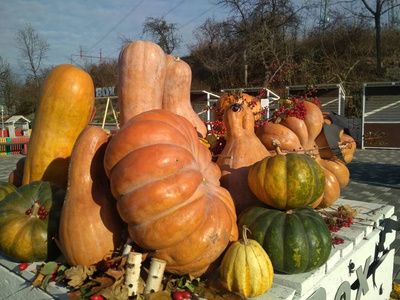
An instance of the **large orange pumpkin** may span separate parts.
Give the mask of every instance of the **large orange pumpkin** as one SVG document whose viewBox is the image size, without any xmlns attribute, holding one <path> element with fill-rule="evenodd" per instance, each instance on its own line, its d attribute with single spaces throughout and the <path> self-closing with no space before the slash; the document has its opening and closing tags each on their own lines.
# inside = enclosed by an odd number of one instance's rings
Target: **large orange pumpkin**
<svg viewBox="0 0 400 300">
<path fill-rule="evenodd" d="M 231 241 L 236 241 L 238 237 L 234 204 L 229 192 L 220 186 L 219 181 L 221 174 L 217 165 L 213 163 L 208 148 L 199 142 L 196 131 L 187 119 L 166 110 L 152 110 L 140 114 L 126 122 L 119 132 L 113 136 L 107 147 L 104 160 L 104 166 L 110 180 L 112 192 L 117 201 L 117 208 L 121 217 L 128 225 L 129 235 L 137 245 L 149 251 L 149 256 L 167 260 L 166 271 L 180 275 L 189 274 L 199 276 L 206 272 L 211 264 L 216 261 Z"/>
</svg>

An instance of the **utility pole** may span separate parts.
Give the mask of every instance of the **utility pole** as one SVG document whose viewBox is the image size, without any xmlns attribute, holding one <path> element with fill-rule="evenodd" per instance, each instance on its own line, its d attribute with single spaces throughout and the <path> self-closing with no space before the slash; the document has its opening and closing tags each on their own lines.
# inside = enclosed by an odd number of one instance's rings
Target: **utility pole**
<svg viewBox="0 0 400 300">
<path fill-rule="evenodd" d="M 103 57 L 102 54 L 102 50 L 100 47 L 100 52 L 99 56 L 85 55 L 84 56 L 83 51 L 81 47 L 80 49 L 80 53 L 78 54 L 71 54 L 71 63 L 73 63 L 73 56 L 77 56 L 80 57 L 80 65 L 83 69 L 83 58 L 98 59 L 101 64 L 103 61 L 108 59 L 111 60 L 111 58 Z"/>
<path fill-rule="evenodd" d="M 320 0 L 324 3 L 321 4 L 322 8 L 320 9 L 323 10 L 321 18 L 322 26 L 322 31 L 324 32 L 327 26 L 328 16 L 327 18 L 328 12 L 328 8 L 330 4 L 330 0 Z"/>
</svg>

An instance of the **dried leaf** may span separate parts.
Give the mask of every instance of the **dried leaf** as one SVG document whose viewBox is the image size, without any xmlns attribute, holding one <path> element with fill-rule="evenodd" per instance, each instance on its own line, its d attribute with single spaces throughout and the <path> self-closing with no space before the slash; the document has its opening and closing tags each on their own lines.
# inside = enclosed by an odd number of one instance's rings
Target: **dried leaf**
<svg viewBox="0 0 400 300">
<path fill-rule="evenodd" d="M 124 277 L 125 272 L 125 270 L 123 267 L 122 269 L 116 270 L 111 269 L 107 270 L 105 274 L 108 276 L 109 276 L 115 279 L 115 280 L 119 280 L 123 275 Z"/>
<path fill-rule="evenodd" d="M 79 287 L 83 284 L 86 279 L 94 273 L 94 267 L 87 267 L 85 266 L 79 265 L 75 267 L 72 267 L 64 272 L 67 279 L 69 279 L 68 285 L 73 287 L 75 288 Z"/>
<path fill-rule="evenodd" d="M 44 278 L 44 275 L 40 273 L 37 273 L 37 275 L 31 283 L 34 287 L 40 287 Z"/>
<path fill-rule="evenodd" d="M 100 294 L 105 298 L 108 300 L 113 300 L 128 299 L 128 290 L 124 284 L 124 277 L 121 277 L 120 279 L 116 281 L 113 285 L 107 288 L 102 290 Z"/>
<path fill-rule="evenodd" d="M 146 296 L 146 299 L 151 300 L 169 300 L 171 299 L 171 295 L 170 292 L 164 291 L 160 291 L 158 292 L 152 293 Z"/>
<path fill-rule="evenodd" d="M 101 285 L 95 286 L 91 289 L 91 294 L 98 293 L 98 292 L 111 286 L 115 283 L 115 279 L 111 278 L 107 276 L 102 276 L 104 277 L 98 277 L 94 279 L 93 278 L 93 282 L 99 283 Z"/>
<path fill-rule="evenodd" d="M 345 215 L 348 217 L 353 217 L 353 218 L 357 216 L 357 211 L 350 207 L 350 205 L 346 204 L 344 206 L 343 204 L 341 211 L 342 213 L 345 212 Z"/>
</svg>

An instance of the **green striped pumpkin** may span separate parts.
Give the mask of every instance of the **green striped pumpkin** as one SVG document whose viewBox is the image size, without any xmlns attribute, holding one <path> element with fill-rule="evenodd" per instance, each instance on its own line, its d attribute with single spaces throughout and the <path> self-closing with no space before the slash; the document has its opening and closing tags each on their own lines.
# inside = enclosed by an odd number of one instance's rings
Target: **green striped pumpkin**
<svg viewBox="0 0 400 300">
<path fill-rule="evenodd" d="M 247 226 L 252 233 L 252 238 L 260 243 L 269 256 L 275 271 L 288 274 L 296 274 L 311 271 L 321 266 L 328 260 L 332 246 L 331 236 L 328 227 L 321 216 L 311 208 L 299 208 L 284 212 L 276 209 L 271 209 L 263 207 L 251 207 L 243 212 L 238 220 L 239 226 Z"/>
<path fill-rule="evenodd" d="M 0 201 L 4 199 L 8 194 L 16 190 L 17 188 L 16 186 L 8 182 L 0 181 Z"/>
<path fill-rule="evenodd" d="M 7 256 L 18 262 L 29 262 L 42 261 L 50 258 L 54 258 L 59 254 L 59 250 L 53 238 L 58 234 L 59 218 L 65 194 L 65 191 L 61 188 L 48 182 L 40 181 L 35 181 L 20 187 L 15 191 L 8 194 L 0 203 L 0 251 Z M 41 219 L 40 215 L 42 205 L 47 215 Z"/>
<path fill-rule="evenodd" d="M 289 153 L 285 155 L 279 154 L 272 156 L 268 156 L 252 165 L 249 170 L 248 177 L 248 184 L 251 190 L 259 200 L 277 209 L 286 210 L 302 207 L 310 205 L 321 197 L 325 188 L 325 176 L 323 171 L 319 164 L 312 158 L 304 154 Z"/>
</svg>

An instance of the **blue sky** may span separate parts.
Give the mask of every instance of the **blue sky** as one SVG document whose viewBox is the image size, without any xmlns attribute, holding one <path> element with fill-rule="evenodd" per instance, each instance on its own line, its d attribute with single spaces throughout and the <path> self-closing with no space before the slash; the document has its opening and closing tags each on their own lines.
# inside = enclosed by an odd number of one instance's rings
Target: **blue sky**
<svg viewBox="0 0 400 300">
<path fill-rule="evenodd" d="M 160 17 L 164 15 L 167 23 L 176 23 L 183 27 L 179 31 L 183 39 L 182 47 L 174 54 L 182 56 L 188 53 L 186 45 L 193 42 L 193 30 L 208 18 L 213 17 L 219 21 L 228 15 L 220 8 L 215 6 L 207 0 L 0 0 L 0 56 L 9 63 L 15 72 L 23 75 L 18 67 L 17 60 L 20 54 L 16 46 L 15 36 L 17 31 L 24 28 L 26 24 L 30 23 L 42 37 L 46 39 L 50 46 L 48 57 L 45 61 L 45 66 L 53 66 L 63 63 L 71 63 L 71 59 L 78 60 L 80 46 L 90 55 L 98 57 L 101 51 L 103 57 L 118 58 L 120 43 L 118 37 L 125 36 L 134 40 L 141 39 L 142 26 L 146 17 Z"/>
</svg>

